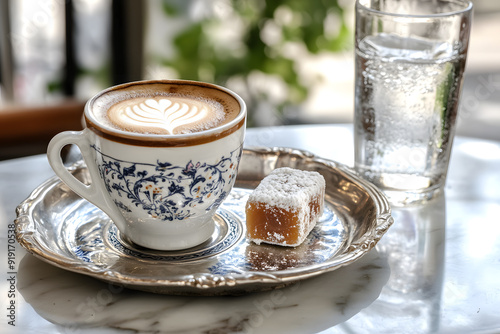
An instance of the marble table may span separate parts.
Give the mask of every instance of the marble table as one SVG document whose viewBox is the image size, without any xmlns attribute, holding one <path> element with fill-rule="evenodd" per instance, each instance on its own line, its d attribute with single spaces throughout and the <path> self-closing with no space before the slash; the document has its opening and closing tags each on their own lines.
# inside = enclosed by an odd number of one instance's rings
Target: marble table
<svg viewBox="0 0 500 334">
<path fill-rule="evenodd" d="M 459 137 L 455 141 L 445 194 L 426 205 L 392 209 L 395 223 L 374 249 L 363 258 L 348 266 L 277 290 L 239 296 L 195 297 L 159 295 L 120 288 L 86 276 L 59 269 L 28 254 L 13 239 L 13 223 L 16 207 L 36 187 L 53 174 L 44 155 L 0 162 L 0 267 L 3 275 L 0 281 L 0 333 L 334 333 L 500 333 L 500 143 Z M 246 141 L 247 146 L 276 146 L 297 148 L 353 166 L 352 125 L 311 125 L 250 129 Z"/>
</svg>

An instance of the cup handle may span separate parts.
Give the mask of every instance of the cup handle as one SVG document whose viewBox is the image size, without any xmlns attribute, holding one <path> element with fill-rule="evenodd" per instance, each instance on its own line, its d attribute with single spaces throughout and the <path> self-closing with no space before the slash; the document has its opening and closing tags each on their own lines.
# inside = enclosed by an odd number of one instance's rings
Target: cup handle
<svg viewBox="0 0 500 334">
<path fill-rule="evenodd" d="M 99 181 L 100 177 L 99 172 L 95 163 L 92 159 L 93 155 L 91 151 L 91 145 L 87 128 L 82 131 L 68 131 L 60 133 L 53 137 L 48 146 L 47 153 L 47 157 L 50 165 L 59 178 L 71 189 L 77 194 L 90 202 L 106 213 L 116 224 L 121 225 L 125 224 L 123 217 L 110 198 L 105 195 L 107 191 L 102 183 Z M 64 165 L 61 155 L 61 151 L 65 146 L 70 144 L 74 144 L 79 148 L 90 175 L 90 184 L 86 185 L 72 175 Z"/>
</svg>

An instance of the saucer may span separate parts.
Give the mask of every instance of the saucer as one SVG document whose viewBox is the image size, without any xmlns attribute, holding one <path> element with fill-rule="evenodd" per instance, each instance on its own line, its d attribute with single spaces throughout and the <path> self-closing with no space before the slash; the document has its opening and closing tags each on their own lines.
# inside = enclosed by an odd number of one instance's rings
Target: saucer
<svg viewBox="0 0 500 334">
<path fill-rule="evenodd" d="M 169 294 L 214 295 L 237 294 L 278 288 L 297 281 L 336 269 L 356 261 L 373 248 L 393 222 L 390 207 L 386 198 L 376 187 L 360 178 L 348 168 L 333 161 L 322 159 L 304 151 L 282 148 L 256 148 L 244 150 L 241 160 L 236 184 L 213 218 L 216 227 L 211 237 L 201 245 L 181 251 L 156 251 L 137 246 L 121 234 L 111 220 L 99 209 L 77 195 L 56 177 L 51 178 L 35 189 L 29 197 L 17 207 L 16 236 L 19 243 L 32 254 L 45 261 L 59 267 L 133 289 Z M 249 194 L 269 172 L 278 167 L 289 167 L 320 172 L 326 179 L 325 210 L 315 227 L 301 246 L 293 248 L 262 244 L 256 245 L 246 239 L 245 206 Z M 90 179 L 84 163 L 80 162 L 71 167 L 72 173 L 84 183 Z"/>
</svg>

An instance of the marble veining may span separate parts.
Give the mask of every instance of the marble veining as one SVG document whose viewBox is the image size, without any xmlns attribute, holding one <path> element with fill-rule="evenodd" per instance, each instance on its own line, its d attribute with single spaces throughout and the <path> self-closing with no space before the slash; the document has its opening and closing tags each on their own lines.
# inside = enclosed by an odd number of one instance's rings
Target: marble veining
<svg viewBox="0 0 500 334">
<path fill-rule="evenodd" d="M 347 267 L 309 279 L 298 282 L 285 288 L 239 296 L 209 297 L 170 296 L 139 292 L 110 284 L 82 275 L 63 270 L 43 262 L 30 255 L 25 256 L 20 265 L 18 288 L 24 299 L 43 317 L 49 321 L 58 324 L 62 333 L 73 333 L 81 327 L 100 327 L 142 333 L 310 333 L 323 330 L 347 320 L 374 301 L 389 278 L 390 271 L 385 258 L 381 257 L 375 249 L 359 260 Z"/>
<path fill-rule="evenodd" d="M 29 255 L 17 244 L 15 253 L 17 276 L 16 296 L 17 318 L 16 327 L 9 326 L 5 321 L 0 322 L 0 333 L 73 334 L 190 333 L 282 333 L 276 327 L 283 325 L 293 333 L 309 334 L 436 333 L 445 334 L 500 333 L 500 285 L 497 280 L 500 275 L 500 225 L 498 219 L 500 212 L 500 143 L 457 137 L 454 144 L 445 197 L 422 207 L 393 210 L 395 222 L 373 251 L 352 265 L 284 289 L 237 297 L 196 298 L 155 295 L 111 286 L 95 279 L 56 268 Z M 293 147 L 312 150 L 318 155 L 353 165 L 352 125 L 319 125 L 250 129 L 246 138 L 247 145 Z M 0 163 L 0 225 L 5 227 L 15 219 L 14 209 L 37 185 L 53 175 L 44 155 Z M 6 273 L 7 236 L 3 232 L 0 236 L 1 256 L 0 265 Z M 8 291 L 7 280 L 0 281 L 0 294 Z M 3 295 L 0 306 L 7 307 L 7 297 Z M 26 172 L 36 165 L 37 173 Z"/>
</svg>

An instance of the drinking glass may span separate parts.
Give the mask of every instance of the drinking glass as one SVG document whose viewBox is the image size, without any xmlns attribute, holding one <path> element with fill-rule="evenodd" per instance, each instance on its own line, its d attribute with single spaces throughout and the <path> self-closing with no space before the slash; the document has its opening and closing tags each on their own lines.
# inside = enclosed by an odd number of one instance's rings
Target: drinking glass
<svg viewBox="0 0 500 334">
<path fill-rule="evenodd" d="M 420 202 L 434 198 L 444 187 L 453 140 L 471 27 L 472 3 L 464 0 L 356 0 L 355 65 L 355 168 L 361 176 L 367 179 L 383 190 L 393 204 L 400 205 Z"/>
</svg>

